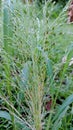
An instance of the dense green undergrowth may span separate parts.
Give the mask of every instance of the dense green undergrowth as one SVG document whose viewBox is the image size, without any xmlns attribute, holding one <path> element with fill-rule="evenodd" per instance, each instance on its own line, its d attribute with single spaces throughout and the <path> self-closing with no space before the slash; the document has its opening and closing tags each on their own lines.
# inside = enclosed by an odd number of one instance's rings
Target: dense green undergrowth
<svg viewBox="0 0 73 130">
<path fill-rule="evenodd" d="M 2 10 L 0 26 L 2 30 L 0 36 L 0 130 L 57 130 L 73 130 L 73 24 L 67 24 L 67 9 L 69 2 L 64 9 L 58 7 L 58 15 L 56 11 L 58 6 L 48 1 L 42 7 L 38 7 L 35 3 L 31 4 L 24 4 L 24 5 L 20 2 L 15 3 L 7 5 L 7 3 L 3 3 Z"/>
</svg>

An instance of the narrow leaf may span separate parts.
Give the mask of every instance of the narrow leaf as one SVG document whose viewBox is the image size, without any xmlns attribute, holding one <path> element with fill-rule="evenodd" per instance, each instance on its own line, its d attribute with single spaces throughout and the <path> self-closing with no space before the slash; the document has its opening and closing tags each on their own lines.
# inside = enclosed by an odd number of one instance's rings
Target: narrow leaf
<svg viewBox="0 0 73 130">
<path fill-rule="evenodd" d="M 56 115 L 53 120 L 54 121 L 55 121 L 59 118 L 61 114 L 65 109 L 67 107 L 73 102 L 73 94 L 69 96 L 60 107 L 58 110 L 58 111 Z"/>
</svg>

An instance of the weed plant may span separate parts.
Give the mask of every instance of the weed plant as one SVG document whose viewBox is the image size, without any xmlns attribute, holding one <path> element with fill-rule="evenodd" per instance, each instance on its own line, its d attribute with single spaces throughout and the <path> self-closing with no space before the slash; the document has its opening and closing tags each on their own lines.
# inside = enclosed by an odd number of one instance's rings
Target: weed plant
<svg viewBox="0 0 73 130">
<path fill-rule="evenodd" d="M 23 5 L 21 1 L 7 3 L 7 1 L 2 3 L 2 11 L 0 19 L 1 19 L 0 26 L 1 26 L 0 43 L 1 41 L 0 48 L 0 130 L 57 130 L 73 130 L 73 25 L 67 23 L 67 10 L 70 0 L 67 4 L 57 15 L 54 9 L 58 7 L 50 1 L 44 2 L 46 3 L 40 9 L 34 1 L 32 4 L 27 3 Z M 54 19 L 53 16 L 57 16 Z"/>
</svg>

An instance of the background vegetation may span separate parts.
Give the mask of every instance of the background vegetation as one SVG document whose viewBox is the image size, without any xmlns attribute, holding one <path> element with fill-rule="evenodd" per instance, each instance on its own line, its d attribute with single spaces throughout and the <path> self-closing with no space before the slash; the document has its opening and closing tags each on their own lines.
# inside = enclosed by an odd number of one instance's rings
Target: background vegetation
<svg viewBox="0 0 73 130">
<path fill-rule="evenodd" d="M 58 3 L 51 2 L 50 0 L 39 6 L 35 1 L 29 5 L 28 1 L 25 5 L 20 1 L 14 1 L 12 2 L 7 0 L 2 3 L 0 15 L 0 26 L 1 30 L 0 37 L 0 130 L 57 130 L 73 130 L 73 25 L 67 23 L 67 10 L 70 1 L 66 3 L 63 7 L 62 4 Z"/>
</svg>

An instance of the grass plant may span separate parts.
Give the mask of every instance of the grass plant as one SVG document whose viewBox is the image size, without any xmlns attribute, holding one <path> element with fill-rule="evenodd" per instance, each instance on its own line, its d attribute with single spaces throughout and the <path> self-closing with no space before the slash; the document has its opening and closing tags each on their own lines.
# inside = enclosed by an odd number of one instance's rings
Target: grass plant
<svg viewBox="0 0 73 130">
<path fill-rule="evenodd" d="M 1 39 L 0 50 L 0 130 L 6 130 L 4 129 L 11 130 L 73 130 L 73 58 L 73 31 L 72 24 L 67 24 L 67 10 L 70 0 L 64 8 L 60 13 L 56 15 L 54 11 L 56 5 L 50 1 L 46 2 L 42 7 L 38 7 L 34 1 L 32 4 L 27 3 L 23 5 L 21 1 L 13 2 L 9 6 L 3 3 L 2 13 L 0 19 L 3 20 L 3 24 L 0 24 L 2 32 L 0 35 Z M 46 108 L 47 103 L 49 103 L 48 110 Z M 57 18 L 53 18 L 54 15 Z"/>
</svg>

